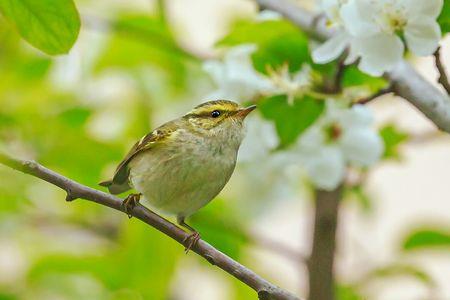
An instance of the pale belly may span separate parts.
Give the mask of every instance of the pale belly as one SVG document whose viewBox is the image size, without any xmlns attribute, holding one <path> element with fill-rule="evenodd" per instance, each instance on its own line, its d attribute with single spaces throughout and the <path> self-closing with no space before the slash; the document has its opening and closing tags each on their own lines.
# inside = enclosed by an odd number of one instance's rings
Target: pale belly
<svg viewBox="0 0 450 300">
<path fill-rule="evenodd" d="M 135 189 L 143 194 L 145 202 L 158 211 L 180 217 L 188 217 L 212 200 L 223 188 L 233 173 L 236 161 L 237 149 L 230 149 L 226 151 L 214 152 L 189 149 L 174 149 L 170 152 L 156 148 L 141 154 L 134 159 L 130 166 L 130 180 Z"/>
</svg>

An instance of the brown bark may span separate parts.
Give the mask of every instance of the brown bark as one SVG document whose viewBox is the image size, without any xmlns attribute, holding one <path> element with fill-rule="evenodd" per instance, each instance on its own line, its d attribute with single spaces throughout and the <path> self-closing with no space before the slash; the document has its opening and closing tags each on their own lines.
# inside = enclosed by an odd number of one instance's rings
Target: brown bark
<svg viewBox="0 0 450 300">
<path fill-rule="evenodd" d="M 338 216 L 339 206 L 342 196 L 342 187 L 338 187 L 337 189 L 332 191 L 315 190 L 315 211 L 314 230 L 312 251 L 308 262 L 309 274 L 309 299 L 314 300 L 335 300 L 333 269 L 336 244 L 336 232 L 338 224 Z"/>
</svg>

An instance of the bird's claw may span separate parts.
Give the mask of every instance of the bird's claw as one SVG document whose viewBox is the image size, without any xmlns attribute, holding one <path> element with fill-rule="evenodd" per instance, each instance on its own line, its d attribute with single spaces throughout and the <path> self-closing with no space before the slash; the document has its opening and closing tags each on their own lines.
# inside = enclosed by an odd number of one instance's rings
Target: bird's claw
<svg viewBox="0 0 450 300">
<path fill-rule="evenodd" d="M 141 193 L 137 194 L 131 194 L 126 197 L 123 201 L 121 206 L 122 206 L 123 211 L 127 214 L 129 218 L 132 218 L 131 212 L 134 208 L 138 204 L 140 199 L 142 195 Z"/>
<path fill-rule="evenodd" d="M 195 231 L 196 232 L 193 232 L 187 237 L 183 240 L 183 244 L 185 245 L 185 253 L 188 254 L 191 249 L 197 244 L 200 239 L 200 235 L 199 232 Z"/>
</svg>

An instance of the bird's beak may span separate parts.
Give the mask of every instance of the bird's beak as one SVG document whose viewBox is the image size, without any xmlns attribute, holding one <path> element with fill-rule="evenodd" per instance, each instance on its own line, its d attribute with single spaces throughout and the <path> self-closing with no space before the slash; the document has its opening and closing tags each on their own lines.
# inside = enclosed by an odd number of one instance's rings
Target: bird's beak
<svg viewBox="0 0 450 300">
<path fill-rule="evenodd" d="M 255 109 L 256 109 L 256 105 L 251 105 L 253 106 L 250 106 L 246 108 L 239 109 L 237 113 L 236 112 L 236 116 L 241 117 L 243 119 L 251 112 Z"/>
</svg>

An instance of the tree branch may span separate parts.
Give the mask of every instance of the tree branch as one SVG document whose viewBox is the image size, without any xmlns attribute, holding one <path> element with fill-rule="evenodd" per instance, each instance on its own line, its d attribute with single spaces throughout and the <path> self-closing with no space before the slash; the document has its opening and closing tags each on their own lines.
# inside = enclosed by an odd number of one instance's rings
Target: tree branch
<svg viewBox="0 0 450 300">
<path fill-rule="evenodd" d="M 67 196 L 66 200 L 71 201 L 78 198 L 85 199 L 123 212 L 122 203 L 122 199 L 106 193 L 90 188 L 61 175 L 33 161 L 23 160 L 18 160 L 4 154 L 0 153 L 0 163 L 10 167 L 14 169 L 39 178 L 52 184 L 62 189 L 67 192 Z M 200 240 L 191 250 L 226 272 L 233 276 L 257 292 L 259 299 L 270 300 L 300 300 L 297 297 L 283 290 L 269 282 L 252 271 L 219 251 L 203 240 Z M 181 244 L 183 244 L 189 234 L 170 222 L 141 205 L 137 205 L 130 214 L 158 230 Z"/>
<path fill-rule="evenodd" d="M 272 10 L 282 14 L 285 18 L 289 20 L 300 28 L 311 37 L 317 40 L 322 41 L 332 36 L 332 32 L 327 29 L 323 22 L 321 22 L 321 15 L 315 16 L 303 9 L 297 4 L 291 1 L 285 0 L 255 0 L 261 8 Z"/>
<path fill-rule="evenodd" d="M 409 64 L 403 61 L 396 66 L 392 71 L 386 74 L 387 77 L 395 87 L 396 94 L 405 99 L 417 108 L 435 124 L 440 129 L 450 133 L 450 96 L 443 93 L 426 80 Z M 316 40 L 322 41 L 332 36 L 333 32 L 327 29 L 323 22 L 318 22 L 314 15 L 306 11 L 299 6 L 288 0 L 256 0 L 261 7 L 279 12 Z"/>
<path fill-rule="evenodd" d="M 315 205 L 316 205 L 313 243 L 311 255 L 308 262 L 309 274 L 309 299 L 318 300 L 331 300 L 335 299 L 334 290 L 335 289 L 333 272 L 335 248 L 336 244 L 336 232 L 338 221 L 338 217 L 339 205 L 341 201 L 343 188 L 341 186 L 332 191 L 315 190 Z"/>
<path fill-rule="evenodd" d="M 450 82 L 447 75 L 444 65 L 441 58 L 441 47 L 438 47 L 438 48 L 434 54 L 436 67 L 439 73 L 439 75 L 438 82 L 443 86 L 446 91 L 450 94 Z"/>
<path fill-rule="evenodd" d="M 401 62 L 396 66 L 394 70 L 389 73 L 388 77 L 394 85 L 394 90 L 397 95 L 405 99 L 411 103 L 426 116 L 440 129 L 450 134 L 450 97 L 442 92 L 417 73 L 412 66 L 405 62 Z"/>
</svg>

